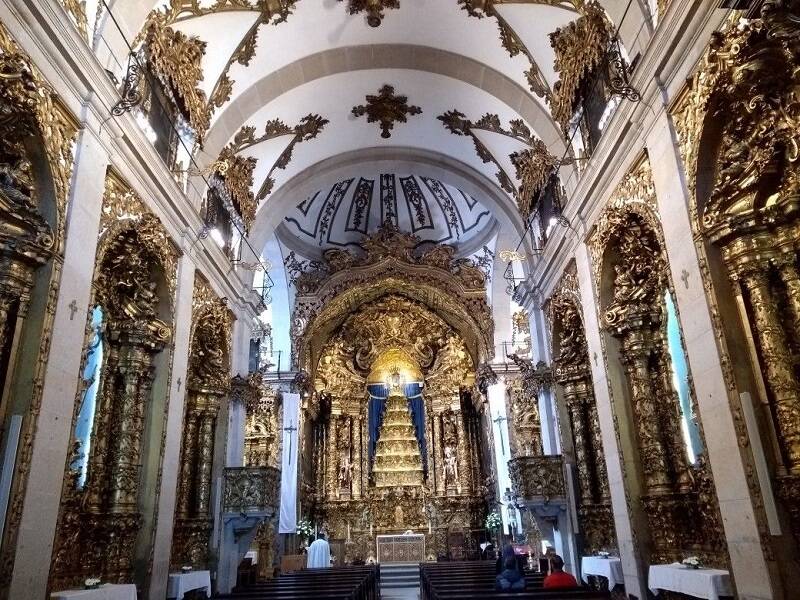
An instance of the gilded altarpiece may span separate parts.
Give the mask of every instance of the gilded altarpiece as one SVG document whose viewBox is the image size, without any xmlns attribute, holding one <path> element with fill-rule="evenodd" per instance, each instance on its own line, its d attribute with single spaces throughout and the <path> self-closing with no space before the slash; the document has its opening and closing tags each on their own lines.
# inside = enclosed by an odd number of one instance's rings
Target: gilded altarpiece
<svg viewBox="0 0 800 600">
<path fill-rule="evenodd" d="M 190 337 L 190 349 L 186 388 L 186 407 L 183 426 L 180 467 L 171 558 L 172 566 L 179 567 L 190 565 L 196 568 L 207 568 L 210 539 L 213 525 L 210 503 L 212 482 L 211 478 L 217 418 L 221 404 L 230 392 L 230 363 L 233 316 L 225 301 L 217 296 L 206 281 L 196 273 L 193 294 L 192 326 Z"/>
<path fill-rule="evenodd" d="M 701 453 L 694 464 L 689 464 L 686 447 L 681 431 L 681 407 L 675 387 L 667 330 L 666 294 L 672 294 L 672 287 L 657 208 L 649 160 L 645 155 L 620 183 L 598 221 L 589 242 L 601 329 L 608 337 L 602 336 L 606 369 L 620 369 L 623 382 L 622 398 L 614 397 L 614 403 L 629 402 L 631 411 L 615 406 L 616 417 L 630 413 L 632 422 L 625 422 L 616 434 L 633 436 L 637 458 L 629 464 L 638 479 L 638 499 L 650 532 L 639 532 L 637 538 L 649 537 L 650 562 L 671 562 L 691 554 L 701 556 L 706 564 L 726 566 L 728 559 L 713 480 Z M 693 385 L 689 376 L 688 384 L 692 407 L 691 420 L 696 413 Z"/>
<path fill-rule="evenodd" d="M 800 367 L 797 358 L 800 354 L 800 174 L 800 15 L 797 4 L 778 0 L 765 0 L 752 20 L 732 18 L 722 31 L 716 32 L 692 79 L 673 112 L 688 183 L 692 225 L 724 372 L 741 441 L 748 438 L 737 393 L 750 392 L 767 445 L 766 453 L 777 494 L 788 515 L 796 539 L 800 542 Z M 752 475 L 749 482 L 757 498 L 758 483 Z M 748 472 L 755 472 L 751 457 Z"/>
<path fill-rule="evenodd" d="M 575 263 L 571 262 L 563 275 L 555 291 L 546 304 L 546 312 L 551 335 L 553 358 L 553 380 L 560 387 L 561 397 L 566 406 L 569 419 L 569 431 L 562 431 L 562 435 L 570 435 L 576 463 L 579 495 L 578 518 L 580 529 L 584 537 L 584 549 L 589 553 L 616 548 L 616 537 L 610 499 L 610 492 L 596 403 L 594 395 Z"/>
<path fill-rule="evenodd" d="M 92 305 L 102 311 L 103 364 L 97 376 L 96 394 L 89 394 L 90 381 L 78 392 L 73 428 L 90 402 L 92 416 L 88 438 L 76 438 L 66 468 L 59 521 L 50 570 L 50 589 L 79 587 L 86 577 L 99 577 L 108 582 L 131 582 L 134 576 L 134 561 L 137 551 L 150 546 L 151 533 L 141 528 L 146 519 L 141 507 L 153 499 L 141 492 L 144 480 L 155 486 L 157 497 L 160 477 L 149 469 L 145 473 L 145 464 L 160 464 L 164 444 L 153 447 L 145 443 L 149 432 L 160 426 L 155 421 L 164 419 L 166 397 L 154 398 L 154 380 L 169 381 L 169 360 L 158 360 L 165 349 L 170 354 L 178 252 L 163 226 L 125 182 L 109 170 L 106 180 L 95 266 Z M 91 323 L 90 317 L 85 348 L 89 354 Z"/>
<path fill-rule="evenodd" d="M 0 368 L 2 439 L 8 440 L 15 421 L 20 421 L 15 473 L 12 482 L 0 557 L 0 590 L 7 590 L 13 567 L 15 546 L 22 510 L 48 355 L 62 268 L 65 236 L 65 218 L 70 177 L 73 165 L 73 147 L 77 125 L 29 57 L 0 23 L 0 72 L 4 81 L 0 88 L 0 289 Z"/>
<path fill-rule="evenodd" d="M 304 415 L 312 440 L 312 453 L 305 483 L 311 510 L 333 540 L 344 542 L 345 559 L 376 557 L 375 535 L 401 534 L 408 530 L 425 535 L 426 555 L 465 554 L 477 550 L 474 532 L 481 529 L 486 510 L 480 422 L 482 408 L 475 385 L 477 357 L 485 358 L 491 317 L 485 303 L 484 274 L 469 261 L 453 258 L 453 247 L 440 246 L 417 252 L 418 239 L 388 226 L 363 242 L 360 255 L 329 250 L 321 272 L 305 271 L 296 283 L 305 296 L 299 296 L 295 312 L 295 327 L 309 313 L 310 321 L 295 339 L 296 349 L 313 380 L 313 393 Z M 333 330 L 321 331 L 318 324 L 337 322 Z M 454 549 L 449 542 L 458 534 L 464 543 Z M 315 340 L 321 334 L 327 341 L 315 352 Z"/>
</svg>

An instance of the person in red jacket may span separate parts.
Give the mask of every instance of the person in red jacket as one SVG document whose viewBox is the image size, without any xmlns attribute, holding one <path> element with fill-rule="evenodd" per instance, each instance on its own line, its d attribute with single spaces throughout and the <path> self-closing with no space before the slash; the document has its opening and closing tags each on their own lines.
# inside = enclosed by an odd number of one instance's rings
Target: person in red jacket
<svg viewBox="0 0 800 600">
<path fill-rule="evenodd" d="M 543 588 L 571 588 L 578 587 L 578 583 L 574 576 L 563 571 L 564 563 L 562 558 L 558 555 L 553 555 L 550 560 L 551 566 L 551 574 L 544 579 Z"/>
</svg>

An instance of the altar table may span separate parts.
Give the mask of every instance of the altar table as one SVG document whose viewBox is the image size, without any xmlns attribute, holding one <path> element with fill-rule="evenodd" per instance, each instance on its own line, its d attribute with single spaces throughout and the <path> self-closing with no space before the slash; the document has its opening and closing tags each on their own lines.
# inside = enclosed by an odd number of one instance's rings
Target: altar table
<svg viewBox="0 0 800 600">
<path fill-rule="evenodd" d="M 583 556 L 581 562 L 581 571 L 583 581 L 588 583 L 588 579 L 589 575 L 600 576 L 605 577 L 608 581 L 608 589 L 613 590 L 616 585 L 624 584 L 624 580 L 620 558 L 616 557 L 611 557 L 605 558 L 594 556 Z"/>
<path fill-rule="evenodd" d="M 132 584 L 105 584 L 93 589 L 71 590 L 60 591 L 51 593 L 51 600 L 137 600 L 137 595 L 136 586 Z"/>
<path fill-rule="evenodd" d="M 167 593 L 167 598 L 172 599 L 181 600 L 188 591 L 205 588 L 207 597 L 211 598 L 211 591 L 210 572 L 207 570 L 174 573 L 169 574 Z"/>
<path fill-rule="evenodd" d="M 425 558 L 425 536 L 421 534 L 405 534 L 401 535 L 376 535 L 377 559 L 377 563 L 415 563 L 424 562 Z"/>
<path fill-rule="evenodd" d="M 672 591 L 709 600 L 717 600 L 722 596 L 733 596 L 729 572 L 724 570 L 706 568 L 700 569 L 690 569 L 679 563 L 674 563 L 663 565 L 651 565 L 649 569 L 648 584 L 649 589 L 656 595 L 662 590 Z"/>
</svg>

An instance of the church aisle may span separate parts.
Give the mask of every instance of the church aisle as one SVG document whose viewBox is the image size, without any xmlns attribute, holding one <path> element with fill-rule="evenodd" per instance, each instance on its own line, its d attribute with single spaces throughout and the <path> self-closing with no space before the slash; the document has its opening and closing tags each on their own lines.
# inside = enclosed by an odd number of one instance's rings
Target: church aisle
<svg viewBox="0 0 800 600">
<path fill-rule="evenodd" d="M 381 594 L 382 600 L 418 600 L 420 589 L 419 565 L 416 563 L 381 563 Z"/>
</svg>

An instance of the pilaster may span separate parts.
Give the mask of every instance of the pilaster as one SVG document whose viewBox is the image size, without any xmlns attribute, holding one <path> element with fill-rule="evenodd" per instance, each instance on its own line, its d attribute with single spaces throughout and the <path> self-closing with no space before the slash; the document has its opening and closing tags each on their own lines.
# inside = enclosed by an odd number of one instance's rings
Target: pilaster
<svg viewBox="0 0 800 600">
<path fill-rule="evenodd" d="M 38 435 L 34 436 L 29 476 L 24 498 L 16 548 L 14 568 L 9 594 L 9 598 L 43 598 L 46 594 L 49 570 L 42 566 L 50 563 L 64 477 L 65 462 L 72 435 L 72 419 L 78 387 L 92 281 L 106 171 L 109 159 L 100 141 L 91 130 L 96 124 L 81 131 L 77 145 L 68 208 L 63 271 L 56 306 L 51 345 L 43 383 L 41 408 L 37 424 Z"/>
<path fill-rule="evenodd" d="M 608 379 L 603 358 L 604 354 L 600 334 L 597 309 L 592 278 L 591 260 L 586 245 L 582 243 L 577 246 L 575 255 L 585 331 L 595 397 L 608 478 L 618 546 L 623 570 L 626 592 L 643 599 L 648 597 L 646 585 L 646 566 L 641 562 L 639 545 L 635 537 L 632 511 L 627 499 L 622 451 L 616 435 L 615 419 Z"/>
<path fill-rule="evenodd" d="M 674 129 L 668 115 L 662 111 L 649 135 L 647 142 L 668 259 L 675 287 L 675 296 L 697 397 L 697 402 L 705 436 L 706 451 L 715 482 L 716 491 L 737 590 L 741 598 L 771 598 L 775 596 L 768 563 L 765 558 L 757 525 L 757 519 L 740 450 L 729 395 L 725 382 L 699 263 L 693 239 L 688 204 L 688 194 Z"/>
<path fill-rule="evenodd" d="M 160 491 L 153 543 L 152 573 L 150 578 L 148 598 L 165 598 L 168 577 L 180 463 L 180 450 L 186 392 L 185 387 L 187 372 L 190 334 L 192 319 L 192 300 L 194 285 L 195 268 L 187 254 L 179 258 L 178 267 L 175 306 L 175 320 L 174 345 L 171 386 L 166 425 Z"/>
</svg>

